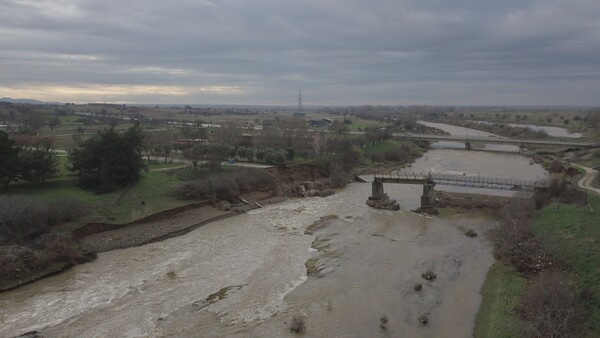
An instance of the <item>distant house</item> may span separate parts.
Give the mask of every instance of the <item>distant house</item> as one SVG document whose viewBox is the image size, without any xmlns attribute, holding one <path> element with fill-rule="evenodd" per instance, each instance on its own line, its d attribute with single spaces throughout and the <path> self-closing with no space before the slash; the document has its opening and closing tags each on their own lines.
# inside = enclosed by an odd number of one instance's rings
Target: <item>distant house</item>
<svg viewBox="0 0 600 338">
<path fill-rule="evenodd" d="M 298 118 L 305 118 L 307 114 L 302 111 L 297 111 L 293 113 L 293 117 Z"/>
<path fill-rule="evenodd" d="M 334 122 L 332 119 L 326 118 L 322 118 L 324 119 L 318 119 L 314 120 L 312 119 L 308 121 L 308 124 L 313 127 L 326 127 L 331 126 L 335 123 Z"/>
</svg>

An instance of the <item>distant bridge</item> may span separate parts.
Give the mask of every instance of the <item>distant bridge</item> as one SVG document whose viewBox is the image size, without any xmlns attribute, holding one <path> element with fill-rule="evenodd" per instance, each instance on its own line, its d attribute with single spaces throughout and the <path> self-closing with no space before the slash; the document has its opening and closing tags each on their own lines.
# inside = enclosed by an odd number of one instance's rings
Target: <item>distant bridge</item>
<svg viewBox="0 0 600 338">
<path fill-rule="evenodd" d="M 600 147 L 600 143 L 596 142 L 577 142 L 573 141 L 551 140 L 519 139 L 515 139 L 493 136 L 470 136 L 423 134 L 399 133 L 393 133 L 392 136 L 398 138 L 432 141 L 445 141 L 464 142 L 467 149 L 471 149 L 471 142 L 475 142 L 493 144 L 504 144 L 517 145 L 522 149 L 526 146 L 530 145 L 543 146 L 556 146 L 582 148 L 595 148 Z"/>
<path fill-rule="evenodd" d="M 527 180 L 489 177 L 460 175 L 437 173 L 403 173 L 397 172 L 396 174 L 380 175 L 375 174 L 372 184 L 372 195 L 368 198 L 371 200 L 379 200 L 387 198 L 383 188 L 383 183 L 410 184 L 423 184 L 423 194 L 421 197 L 421 206 L 431 206 L 435 199 L 435 193 L 433 189 L 435 185 L 444 185 L 474 188 L 509 190 L 531 190 L 548 188 L 547 182 L 540 180 Z"/>
</svg>

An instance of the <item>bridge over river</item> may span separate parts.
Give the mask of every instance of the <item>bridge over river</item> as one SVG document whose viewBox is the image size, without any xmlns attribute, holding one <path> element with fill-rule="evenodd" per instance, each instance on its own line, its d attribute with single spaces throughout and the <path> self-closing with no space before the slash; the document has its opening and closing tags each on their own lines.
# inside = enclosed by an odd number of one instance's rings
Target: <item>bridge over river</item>
<svg viewBox="0 0 600 338">
<path fill-rule="evenodd" d="M 435 198 L 435 193 L 434 189 L 435 185 L 444 185 L 474 188 L 509 190 L 531 190 L 547 188 L 547 182 L 542 180 L 527 180 L 508 178 L 487 177 L 437 173 L 430 172 L 426 174 L 420 173 L 397 172 L 394 174 L 375 174 L 372 184 L 372 194 L 368 200 L 379 200 L 387 198 L 383 186 L 384 183 L 406 184 L 423 184 L 423 194 L 421 197 L 421 206 L 431 206 Z"/>
<path fill-rule="evenodd" d="M 554 146 L 563 147 L 586 148 L 595 148 L 600 147 L 600 143 L 596 142 L 581 142 L 558 140 L 547 140 L 525 139 L 516 139 L 494 136 L 475 136 L 453 135 L 421 134 L 401 133 L 393 133 L 392 136 L 398 138 L 432 141 L 445 141 L 464 142 L 467 149 L 471 149 L 471 142 L 494 144 L 501 144 L 518 145 L 522 151 L 527 146 Z"/>
</svg>

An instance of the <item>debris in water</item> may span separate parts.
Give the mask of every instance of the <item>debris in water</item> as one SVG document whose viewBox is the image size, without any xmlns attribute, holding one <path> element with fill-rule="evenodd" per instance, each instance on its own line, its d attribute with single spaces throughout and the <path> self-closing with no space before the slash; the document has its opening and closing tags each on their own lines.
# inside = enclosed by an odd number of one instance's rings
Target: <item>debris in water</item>
<svg viewBox="0 0 600 338">
<path fill-rule="evenodd" d="M 420 315 L 418 319 L 419 321 L 423 326 L 428 324 L 429 320 L 428 315 L 427 313 Z"/>
<path fill-rule="evenodd" d="M 297 333 L 302 333 L 305 329 L 306 325 L 305 324 L 305 319 L 303 316 L 299 315 L 295 315 L 292 319 L 291 323 L 290 328 L 291 331 Z"/>
<path fill-rule="evenodd" d="M 472 229 L 468 229 L 463 233 L 468 237 L 476 237 L 478 236 L 477 232 L 476 232 Z"/>
<path fill-rule="evenodd" d="M 436 279 L 437 278 L 437 274 L 431 270 L 428 270 L 422 274 L 421 277 L 429 281 L 432 281 Z"/>
<path fill-rule="evenodd" d="M 387 330 L 387 327 L 388 319 L 386 315 L 382 315 L 380 318 L 380 328 L 384 330 Z"/>
</svg>

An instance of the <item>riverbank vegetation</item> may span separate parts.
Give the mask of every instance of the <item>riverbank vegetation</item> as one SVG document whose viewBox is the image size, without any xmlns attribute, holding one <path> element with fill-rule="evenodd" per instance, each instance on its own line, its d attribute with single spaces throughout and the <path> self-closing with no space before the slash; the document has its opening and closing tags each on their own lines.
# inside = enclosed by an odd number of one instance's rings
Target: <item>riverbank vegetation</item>
<svg viewBox="0 0 600 338">
<path fill-rule="evenodd" d="M 561 184 L 553 185 L 558 192 L 545 192 L 543 196 L 513 203 L 497 214 L 500 220 L 498 227 L 492 231 L 491 236 L 497 261 L 490 271 L 482 291 L 483 298 L 474 333 L 476 337 L 591 337 L 600 335 L 600 279 L 597 268 L 600 255 L 597 242 L 600 238 L 600 197 L 573 191 L 572 185 L 567 184 L 561 179 L 556 180 Z"/>
<path fill-rule="evenodd" d="M 38 197 L 13 195 L 11 196 L 0 196 L 0 290 L 13 287 L 22 281 L 27 282 L 36 278 L 41 274 L 50 272 L 68 265 L 78 264 L 93 259 L 94 255 L 83 251 L 68 233 L 49 233 L 50 227 L 62 223 L 76 220 L 88 212 L 87 206 L 80 201 L 72 199 L 64 199 L 48 202 Z"/>
<path fill-rule="evenodd" d="M 215 203 L 220 201 L 239 202 L 238 198 L 242 194 L 257 191 L 269 191 L 276 193 L 277 189 L 275 177 L 271 174 L 264 170 L 248 168 L 232 168 L 232 169 L 212 174 L 208 174 L 201 178 L 183 184 L 173 189 L 173 193 L 178 199 L 185 200 L 209 200 Z"/>
</svg>

